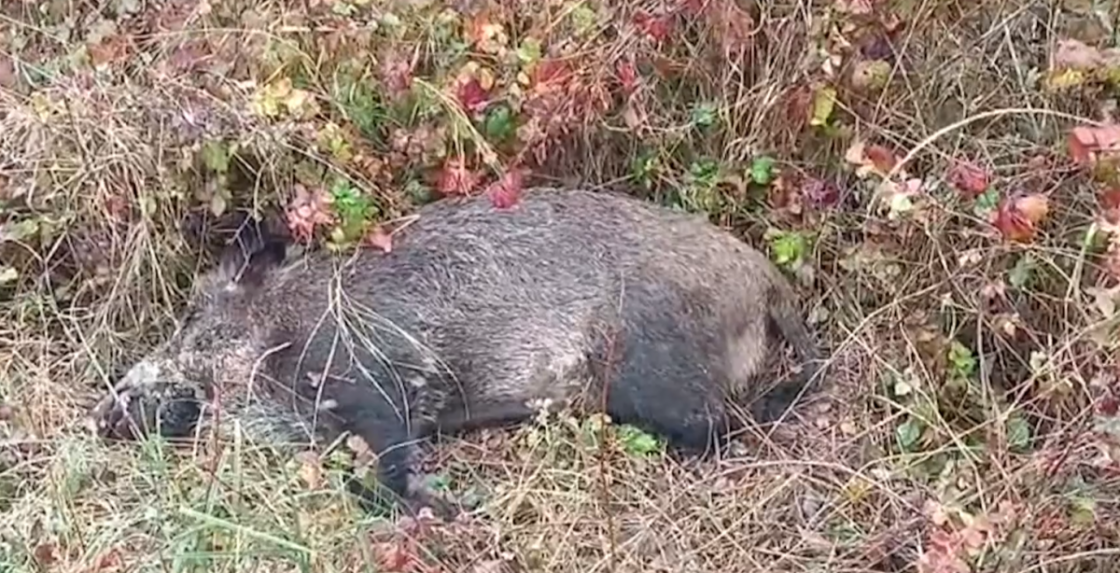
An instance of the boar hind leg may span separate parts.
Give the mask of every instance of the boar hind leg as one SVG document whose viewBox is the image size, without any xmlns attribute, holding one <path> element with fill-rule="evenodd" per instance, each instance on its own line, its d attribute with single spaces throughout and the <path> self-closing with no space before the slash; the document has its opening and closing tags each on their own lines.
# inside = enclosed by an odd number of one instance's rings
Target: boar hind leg
<svg viewBox="0 0 1120 573">
<path fill-rule="evenodd" d="M 623 309 L 623 332 L 613 341 L 605 340 L 605 351 L 598 352 L 597 378 L 605 382 L 607 412 L 616 423 L 629 423 L 660 434 L 676 449 L 703 455 L 716 451 L 724 444 L 727 433 L 734 428 L 726 410 L 724 394 L 716 376 L 721 376 L 712 359 L 715 352 L 710 334 L 700 324 L 690 323 L 690 316 L 679 300 L 669 296 L 636 298 Z M 603 397 L 591 396 L 590 400 L 599 400 Z"/>
</svg>

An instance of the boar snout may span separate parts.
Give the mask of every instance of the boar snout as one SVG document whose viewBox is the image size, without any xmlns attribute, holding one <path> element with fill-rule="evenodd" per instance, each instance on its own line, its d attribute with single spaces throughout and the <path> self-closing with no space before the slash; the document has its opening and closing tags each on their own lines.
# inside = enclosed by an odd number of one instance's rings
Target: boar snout
<svg viewBox="0 0 1120 573">
<path fill-rule="evenodd" d="M 202 405 L 193 392 L 182 386 L 157 381 L 158 368 L 142 362 L 124 377 L 95 407 L 92 414 L 98 434 L 105 438 L 130 440 L 137 439 L 155 432 L 168 438 L 189 436 L 202 416 Z"/>
</svg>

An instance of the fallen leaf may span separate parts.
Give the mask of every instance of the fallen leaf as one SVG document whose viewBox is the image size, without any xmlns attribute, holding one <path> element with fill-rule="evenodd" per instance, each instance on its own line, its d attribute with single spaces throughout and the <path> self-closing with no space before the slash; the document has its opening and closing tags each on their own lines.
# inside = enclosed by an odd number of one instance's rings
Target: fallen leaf
<svg viewBox="0 0 1120 573">
<path fill-rule="evenodd" d="M 316 490 L 320 488 L 322 484 L 322 472 L 318 455 L 314 452 L 310 451 L 306 451 L 296 454 L 295 458 L 301 464 L 297 473 L 306 486 L 311 490 Z"/>
<path fill-rule="evenodd" d="M 12 89 L 16 86 L 17 78 L 13 60 L 8 56 L 0 53 L 0 87 L 8 89 Z"/>
<path fill-rule="evenodd" d="M 1102 126 L 1080 126 L 1072 129 L 1068 139 L 1069 152 L 1072 159 L 1081 166 L 1088 166 L 1097 162 L 1102 155 L 1120 154 L 1120 124 L 1109 124 Z"/>
<path fill-rule="evenodd" d="M 653 16 L 644 12 L 640 12 L 633 17 L 633 22 L 640 32 L 654 40 L 660 42 L 667 38 L 671 32 L 672 22 L 669 15 L 661 15 Z"/>
<path fill-rule="evenodd" d="M 1049 208 L 1047 199 L 1044 195 L 1033 194 L 1002 200 L 994 215 L 994 224 L 1007 239 L 1017 242 L 1028 242 L 1033 239 L 1038 226 L 1047 216 Z"/>
<path fill-rule="evenodd" d="M 833 184 L 817 178 L 808 177 L 803 179 L 800 189 L 801 195 L 810 203 L 819 207 L 827 207 L 836 205 L 839 200 L 839 189 Z"/>
<path fill-rule="evenodd" d="M 454 157 L 446 160 L 440 172 L 436 185 L 436 190 L 445 195 L 467 195 L 478 185 L 479 176 L 467 167 L 465 161 L 462 157 Z"/>
<path fill-rule="evenodd" d="M 474 77 L 469 77 L 459 81 L 456 90 L 456 97 L 462 107 L 467 111 L 471 113 L 478 113 L 484 111 L 489 102 L 489 95 L 483 87 L 478 79 Z"/>
<path fill-rule="evenodd" d="M 392 234 L 387 232 L 382 225 L 377 225 L 366 235 L 365 240 L 367 244 L 389 254 L 392 250 Z"/>
<path fill-rule="evenodd" d="M 616 64 L 616 72 L 618 80 L 623 90 L 628 94 L 634 92 L 637 88 L 639 84 L 639 76 L 635 62 L 630 58 L 626 58 Z"/>
<path fill-rule="evenodd" d="M 402 541 L 376 543 L 374 549 L 378 566 L 377 570 L 395 573 L 403 573 L 414 569 L 413 565 L 415 558 Z"/>
<path fill-rule="evenodd" d="M 950 184 L 968 199 L 973 199 L 985 192 L 989 185 L 989 173 L 971 162 L 956 162 L 950 170 L 948 177 Z"/>
<path fill-rule="evenodd" d="M 881 60 L 861 60 L 854 65 L 851 76 L 851 83 L 854 88 L 860 91 L 871 92 L 877 92 L 881 90 L 886 86 L 890 76 L 891 70 L 891 66 L 888 62 Z"/>
<path fill-rule="evenodd" d="M 309 190 L 301 184 L 295 184 L 295 196 L 289 206 L 286 214 L 287 224 L 294 238 L 301 242 L 308 242 L 312 238 L 317 227 L 331 225 L 336 221 L 331 206 L 333 199 L 331 195 L 323 189 L 318 187 L 313 190 Z"/>
<path fill-rule="evenodd" d="M 523 186 L 523 172 L 519 169 L 511 169 L 504 174 L 501 178 L 493 183 L 487 188 L 486 193 L 495 207 L 499 209 L 507 209 L 512 207 L 519 201 Z"/>
<path fill-rule="evenodd" d="M 34 548 L 33 555 L 36 561 L 41 567 L 48 568 L 58 560 L 58 550 L 56 545 L 52 543 L 41 543 Z"/>
<path fill-rule="evenodd" d="M 822 87 L 815 91 L 813 96 L 812 109 L 810 119 L 810 125 L 815 126 L 821 126 L 826 125 L 832 114 L 835 106 L 837 94 L 836 89 L 829 87 Z"/>
<path fill-rule="evenodd" d="M 1075 39 L 1063 39 L 1058 41 L 1058 45 L 1053 57 L 1053 68 L 1065 70 L 1071 69 L 1076 70 L 1093 70 L 1103 65 L 1105 61 L 1101 52 L 1096 48 L 1087 45 Z"/>
<path fill-rule="evenodd" d="M 857 139 L 848 149 L 845 153 L 845 161 L 857 166 L 856 175 L 861 179 L 865 178 L 870 174 L 875 174 L 881 177 L 888 175 L 898 162 L 895 156 L 887 147 L 879 145 L 867 145 Z"/>
</svg>

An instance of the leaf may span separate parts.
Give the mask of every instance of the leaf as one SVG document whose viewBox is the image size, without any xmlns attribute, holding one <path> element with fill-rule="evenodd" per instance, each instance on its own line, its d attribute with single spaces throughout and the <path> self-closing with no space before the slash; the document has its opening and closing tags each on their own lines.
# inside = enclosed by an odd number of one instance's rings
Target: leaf
<svg viewBox="0 0 1120 573">
<path fill-rule="evenodd" d="M 471 77 L 459 81 L 456 90 L 456 97 L 463 109 L 470 113 L 477 113 L 483 111 L 487 106 L 489 102 L 489 96 L 477 78 Z"/>
<path fill-rule="evenodd" d="M 519 201 L 523 186 L 523 172 L 518 169 L 511 169 L 504 174 L 500 179 L 492 184 L 487 188 L 486 192 L 495 208 L 506 209 L 513 207 Z"/>
<path fill-rule="evenodd" d="M 795 231 L 784 231 L 773 229 L 766 233 L 770 242 L 773 258 L 778 265 L 790 265 L 801 261 L 807 250 L 807 240 L 803 235 Z"/>
<path fill-rule="evenodd" d="M 973 210 L 978 216 L 986 219 L 990 218 L 992 214 L 998 207 L 1000 203 L 1000 193 L 994 189 L 989 189 L 977 196 L 974 203 Z"/>
<path fill-rule="evenodd" d="M 971 350 L 956 340 L 951 340 L 948 356 L 952 369 L 953 374 L 958 378 L 967 378 L 972 376 L 975 371 L 976 365 L 976 361 Z"/>
<path fill-rule="evenodd" d="M 541 59 L 542 55 L 542 45 L 539 39 L 532 37 L 525 37 L 522 41 L 517 50 L 518 59 L 522 62 L 530 65 L 535 63 Z"/>
<path fill-rule="evenodd" d="M 637 28 L 641 33 L 657 42 L 660 42 L 666 39 L 672 31 L 672 23 L 671 16 L 665 15 L 652 16 L 644 12 L 640 12 L 633 17 L 633 22 Z"/>
<path fill-rule="evenodd" d="M 296 454 L 295 459 L 300 465 L 297 473 L 306 486 L 311 490 L 319 490 L 322 486 L 323 480 L 322 471 L 318 455 L 314 452 L 310 451 L 305 451 Z"/>
<path fill-rule="evenodd" d="M 891 64 L 883 60 L 858 60 L 854 66 L 851 77 L 851 83 L 854 88 L 860 91 L 869 92 L 880 92 L 886 85 L 890 78 L 892 69 Z"/>
<path fill-rule="evenodd" d="M 750 179 L 756 184 L 765 186 L 770 184 L 773 179 L 773 168 L 775 160 L 768 156 L 760 156 L 753 159 L 750 168 Z"/>
<path fill-rule="evenodd" d="M 1102 126 L 1081 126 L 1073 128 L 1070 132 L 1067 142 L 1071 159 L 1078 164 L 1084 166 L 1091 166 L 1098 162 L 1102 156 L 1120 154 L 1120 124 L 1110 124 Z"/>
<path fill-rule="evenodd" d="M 335 219 L 331 205 L 331 196 L 319 187 L 309 190 L 301 184 L 296 184 L 295 189 L 295 196 L 289 205 L 286 216 L 288 226 L 297 241 L 306 242 L 311 239 L 317 227 L 333 224 Z"/>
<path fill-rule="evenodd" d="M 880 145 L 867 145 L 857 139 L 845 152 L 845 160 L 849 163 L 857 166 L 856 175 L 862 179 L 873 173 L 885 178 L 897 164 L 897 159 L 892 151 Z"/>
<path fill-rule="evenodd" d="M 15 282 L 19 277 L 19 273 L 13 266 L 0 266 L 0 285 L 4 285 Z"/>
<path fill-rule="evenodd" d="M 823 126 L 827 124 L 833 112 L 835 106 L 837 94 L 836 89 L 829 87 L 822 87 L 814 92 L 810 121 L 810 125 L 815 126 Z"/>
<path fill-rule="evenodd" d="M 911 417 L 897 427 L 895 432 L 897 441 L 899 446 L 903 451 L 910 452 L 914 450 L 922 436 L 923 430 L 922 424 L 916 419 Z"/>
<path fill-rule="evenodd" d="M 1005 238 L 1017 242 L 1028 242 L 1033 239 L 1038 226 L 1045 218 L 1049 212 L 1048 200 L 1044 195 L 1032 194 L 1004 200 L 1000 204 L 995 215 L 995 224 Z"/>
<path fill-rule="evenodd" d="M 800 188 L 800 194 L 810 203 L 819 207 L 828 207 L 836 205 L 839 201 L 839 190 L 834 184 L 815 177 L 807 177 L 802 180 Z"/>
<path fill-rule="evenodd" d="M 617 78 L 624 92 L 628 93 L 632 93 L 636 90 L 640 83 L 640 76 L 633 58 L 625 58 L 616 64 L 616 72 Z"/>
<path fill-rule="evenodd" d="M 1058 41 L 1057 48 L 1053 56 L 1053 68 L 1060 70 L 1094 70 L 1104 65 L 1105 59 L 1100 50 L 1075 39 L 1063 39 Z"/>
<path fill-rule="evenodd" d="M 445 161 L 436 183 L 436 190 L 445 195 L 467 195 L 478 185 L 479 176 L 466 167 L 465 160 L 461 157 L 453 157 Z"/>
<path fill-rule="evenodd" d="M 618 427 L 618 432 L 620 439 L 627 454 L 637 457 L 643 457 L 658 453 L 661 449 L 661 442 L 654 436 L 634 426 L 628 425 L 622 425 Z"/>
<path fill-rule="evenodd" d="M 0 224 L 0 244 L 7 242 L 17 242 L 26 240 L 36 235 L 40 231 L 40 226 L 37 219 L 29 218 L 16 222 L 11 222 Z"/>
<path fill-rule="evenodd" d="M 388 232 L 380 225 L 376 225 L 366 236 L 365 243 L 386 253 L 392 252 L 392 234 Z"/>
<path fill-rule="evenodd" d="M 990 182 L 989 174 L 978 166 L 969 162 L 956 162 L 951 169 L 948 176 L 950 184 L 955 188 L 965 197 L 969 199 L 975 198 L 986 192 Z"/>
<path fill-rule="evenodd" d="M 1031 439 L 1031 431 L 1028 422 L 1020 415 L 1009 416 L 1006 422 L 1006 429 L 1008 445 L 1014 450 L 1020 451 L 1024 451 L 1029 447 Z"/>
<path fill-rule="evenodd" d="M 1011 285 L 1018 289 L 1022 290 L 1030 280 L 1037 266 L 1037 264 L 1033 257 L 1029 253 L 1021 256 L 1017 259 L 1015 264 L 1008 274 L 1008 279 Z"/>
<path fill-rule="evenodd" d="M 493 106 L 487 113 L 484 123 L 484 134 L 490 141 L 501 142 L 505 141 L 513 135 L 516 131 L 516 127 L 511 109 L 505 105 Z"/>
<path fill-rule="evenodd" d="M 692 107 L 691 114 L 691 120 L 692 124 L 703 129 L 707 129 L 716 124 L 718 117 L 718 109 L 714 103 L 698 103 Z"/>
<path fill-rule="evenodd" d="M 222 140 L 206 140 L 202 145 L 201 151 L 204 164 L 209 170 L 221 174 L 227 173 L 230 165 L 230 155 L 228 146 Z"/>
</svg>

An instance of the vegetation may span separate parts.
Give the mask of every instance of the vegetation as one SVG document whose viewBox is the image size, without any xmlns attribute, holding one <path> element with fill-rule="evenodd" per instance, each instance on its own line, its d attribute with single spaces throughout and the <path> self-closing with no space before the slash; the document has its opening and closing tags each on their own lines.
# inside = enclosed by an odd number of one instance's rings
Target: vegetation
<svg viewBox="0 0 1120 573">
<path fill-rule="evenodd" d="M 112 0 L 102 3 L 29 0 L 0 4 L 0 452 L 0 571 L 804 571 L 1034 572 L 1113 571 L 1120 552 L 1120 314 L 1120 4 L 1101 0 L 824 0 L 454 0 Z M 167 335 L 198 271 L 210 264 L 233 212 L 278 210 L 307 249 L 392 248 L 392 236 L 416 206 L 440 196 L 487 193 L 498 208 L 515 208 L 521 189 L 538 184 L 617 188 L 711 218 L 765 249 L 795 280 L 831 357 L 827 388 L 777 429 L 746 438 L 740 458 L 705 462 L 674 460 L 652 436 L 594 419 L 551 418 L 518 429 L 445 440 L 428 454 L 437 484 L 480 506 L 471 517 L 452 523 L 365 516 L 343 492 L 339 470 L 360 446 L 287 458 L 240 441 L 174 446 L 154 438 L 132 448 L 95 440 L 82 418 L 116 371 Z"/>
</svg>

